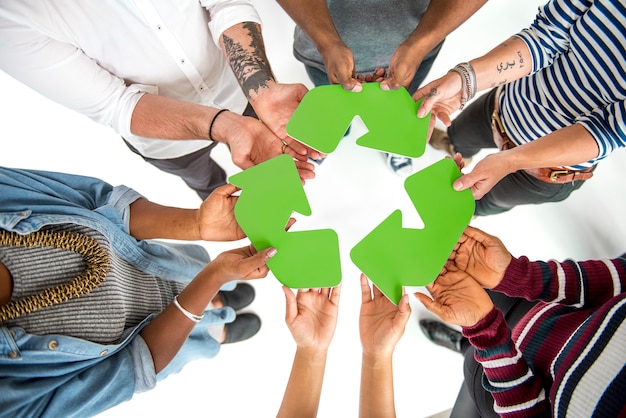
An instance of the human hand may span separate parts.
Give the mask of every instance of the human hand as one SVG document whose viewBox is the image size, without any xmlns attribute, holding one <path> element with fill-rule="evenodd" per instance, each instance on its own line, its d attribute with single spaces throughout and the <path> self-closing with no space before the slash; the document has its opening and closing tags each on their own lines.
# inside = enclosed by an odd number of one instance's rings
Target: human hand
<svg viewBox="0 0 626 418">
<path fill-rule="evenodd" d="M 438 118 L 448 127 L 451 123 L 450 115 L 461 107 L 462 83 L 460 76 L 456 73 L 449 73 L 444 76 L 427 84 L 416 91 L 412 96 L 415 101 L 424 99 L 420 105 L 417 112 L 417 116 L 422 118 L 431 112 L 431 122 L 434 127 L 434 121 Z"/>
<path fill-rule="evenodd" d="M 507 151 L 501 151 L 496 153 L 488 155 L 477 163 L 471 172 L 464 175 L 454 181 L 453 186 L 454 190 L 458 191 L 470 189 L 475 200 L 479 200 L 486 194 L 501 180 L 507 175 L 511 173 L 513 165 L 509 162 Z"/>
<path fill-rule="evenodd" d="M 412 82 L 416 72 L 421 63 L 421 58 L 411 50 L 411 47 L 406 43 L 402 43 L 394 51 L 390 60 L 389 67 L 389 73 L 387 78 L 381 82 L 381 89 L 386 90 L 396 90 L 402 87 L 409 88 Z"/>
<path fill-rule="evenodd" d="M 239 188 L 231 184 L 226 184 L 215 189 L 202 203 L 197 213 L 197 219 L 200 236 L 201 239 L 207 241 L 230 241 L 242 239 L 246 236 L 235 219 L 234 210 L 238 197 L 233 195 Z"/>
<path fill-rule="evenodd" d="M 277 253 L 276 249 L 271 247 L 259 252 L 256 251 L 252 245 L 243 247 L 227 251 L 220 254 L 205 267 L 201 274 L 207 274 L 222 283 L 239 280 L 245 280 L 261 278 L 265 277 L 269 271 L 266 262 Z"/>
<path fill-rule="evenodd" d="M 333 337 L 336 327 L 341 284 L 333 288 L 311 289 L 299 289 L 296 296 L 290 288 L 283 286 L 286 302 L 285 321 L 298 347 L 319 350 L 327 350 Z"/>
<path fill-rule="evenodd" d="M 306 161 L 309 155 L 313 160 L 322 157 L 321 153 L 295 140 L 289 136 L 286 131 L 286 126 L 308 90 L 303 84 L 287 84 L 272 82 L 267 82 L 265 87 L 260 88 L 256 94 L 250 96 L 250 102 L 260 120 L 284 143 L 289 146 L 284 150 L 297 160 L 302 161 Z"/>
<path fill-rule="evenodd" d="M 490 312 L 493 308 L 493 304 L 489 296 L 479 283 L 466 273 L 462 271 L 445 271 L 440 274 L 435 281 L 426 287 L 433 299 L 418 291 L 414 295 L 428 310 L 436 315 L 445 322 L 467 327 L 473 326 Z"/>
<path fill-rule="evenodd" d="M 243 170 L 268 160 L 290 150 L 291 146 L 283 148 L 283 142 L 275 135 L 260 121 L 255 118 L 238 115 L 232 112 L 225 112 L 223 116 L 220 116 L 215 125 L 215 137 L 229 146 L 233 163 Z M 306 161 L 295 160 L 295 164 L 303 184 L 307 180 L 314 178 L 315 165 Z"/>
<path fill-rule="evenodd" d="M 371 287 L 367 278 L 363 273 L 360 277 L 362 296 L 362 302 L 360 314 L 359 325 L 361 342 L 364 354 L 369 354 L 377 355 L 382 354 L 387 355 L 391 355 L 397 343 L 402 336 L 411 313 L 411 309 L 408 300 L 408 295 L 403 295 L 398 305 L 394 305 L 375 285 Z"/>
<path fill-rule="evenodd" d="M 500 283 L 508 266 L 511 262 L 512 256 L 500 239 L 484 232 L 474 227 L 468 226 L 461 236 L 444 267 L 443 274 L 449 271 L 460 271 L 465 272 L 471 276 L 481 285 L 491 290 Z"/>
<path fill-rule="evenodd" d="M 361 83 L 355 76 L 355 70 L 354 57 L 352 51 L 340 40 L 339 40 L 321 52 L 330 84 L 340 84 L 344 90 L 355 92 L 359 92 L 363 89 Z"/>
</svg>

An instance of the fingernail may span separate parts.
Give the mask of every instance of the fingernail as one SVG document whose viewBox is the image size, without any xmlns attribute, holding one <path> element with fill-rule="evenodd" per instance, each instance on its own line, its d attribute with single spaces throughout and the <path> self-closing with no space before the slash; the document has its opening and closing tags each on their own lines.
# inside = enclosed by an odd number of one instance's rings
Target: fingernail
<svg viewBox="0 0 626 418">
<path fill-rule="evenodd" d="M 362 86 L 359 84 L 356 85 L 352 87 L 351 92 L 361 92 L 362 90 Z"/>
<path fill-rule="evenodd" d="M 380 86 L 381 90 L 389 91 L 390 89 L 390 87 L 386 84 L 382 84 L 381 82 Z"/>
<path fill-rule="evenodd" d="M 274 256 L 277 253 L 277 249 L 275 248 L 271 248 L 267 253 L 268 257 L 270 258 Z"/>
<path fill-rule="evenodd" d="M 459 182 L 454 182 L 453 185 L 454 190 L 459 191 L 461 191 L 463 188 L 463 184 Z"/>
</svg>

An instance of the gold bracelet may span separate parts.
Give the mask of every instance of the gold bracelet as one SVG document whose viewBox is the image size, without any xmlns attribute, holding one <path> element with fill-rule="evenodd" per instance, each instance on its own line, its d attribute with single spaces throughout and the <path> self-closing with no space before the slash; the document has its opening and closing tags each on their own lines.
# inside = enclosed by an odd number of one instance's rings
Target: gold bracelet
<svg viewBox="0 0 626 418">
<path fill-rule="evenodd" d="M 200 315 L 196 315 L 188 311 L 184 308 L 182 307 L 178 301 L 177 296 L 175 296 L 173 300 L 173 303 L 176 308 L 184 315 L 189 319 L 194 322 L 196 323 L 200 322 L 203 318 L 204 314 Z"/>
</svg>

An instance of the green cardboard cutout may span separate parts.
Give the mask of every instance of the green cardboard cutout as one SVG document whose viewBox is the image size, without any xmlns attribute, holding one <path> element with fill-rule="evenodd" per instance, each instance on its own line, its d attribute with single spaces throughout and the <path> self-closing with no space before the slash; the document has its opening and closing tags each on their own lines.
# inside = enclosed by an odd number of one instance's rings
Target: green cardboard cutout
<svg viewBox="0 0 626 418">
<path fill-rule="evenodd" d="M 381 89 L 379 83 L 364 83 L 362 91 L 358 93 L 346 91 L 339 85 L 327 85 L 314 88 L 305 95 L 286 127 L 287 133 L 294 138 L 325 154 L 333 152 L 357 114 L 368 128 L 368 132 L 357 140 L 357 145 L 395 154 L 416 158 L 422 156 L 425 150 L 430 114 L 423 118 L 417 118 L 417 109 L 421 102 L 415 102 L 404 88 L 387 91 Z"/>
<path fill-rule="evenodd" d="M 404 185 L 407 192 L 424 223 L 424 229 L 402 229 L 402 215 L 399 210 L 395 211 L 364 238 L 351 250 L 350 256 L 355 265 L 393 302 L 397 304 L 402 296 L 402 286 L 420 286 L 428 284 L 436 278 L 465 228 L 469 223 L 474 212 L 474 199 L 469 189 L 458 192 L 452 188 L 452 184 L 461 174 L 453 159 L 445 158 L 407 178 Z"/>
<path fill-rule="evenodd" d="M 241 188 L 241 194 L 235 207 L 235 216 L 239 224 L 257 250 L 273 247 L 278 250 L 276 255 L 267 262 L 268 266 L 278 280 L 289 288 L 312 288 L 336 286 L 341 280 L 338 237 L 332 229 L 291 232 L 284 230 L 294 210 L 306 216 L 312 213 L 294 162 L 289 155 L 281 155 L 230 177 L 229 182 Z"/>
</svg>

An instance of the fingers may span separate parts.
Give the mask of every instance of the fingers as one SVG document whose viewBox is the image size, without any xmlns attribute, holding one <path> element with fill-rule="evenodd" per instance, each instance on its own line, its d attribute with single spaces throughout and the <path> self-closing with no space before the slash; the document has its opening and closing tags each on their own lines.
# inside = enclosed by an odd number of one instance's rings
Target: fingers
<svg viewBox="0 0 626 418">
<path fill-rule="evenodd" d="M 362 299 L 362 304 L 368 302 L 372 300 L 372 294 L 368 279 L 363 273 L 361 273 L 360 280 Z"/>
<path fill-rule="evenodd" d="M 258 278 L 265 277 L 269 271 L 269 269 L 266 264 L 269 259 L 274 256 L 278 251 L 274 248 L 270 247 L 251 256 L 247 258 L 243 261 L 243 265 L 244 271 L 250 272 L 245 276 L 248 278 Z"/>
<path fill-rule="evenodd" d="M 299 161 L 306 161 L 309 152 L 309 148 L 297 141 L 290 137 L 286 137 L 283 141 L 283 145 L 281 145 L 281 153 L 290 155 L 294 158 Z"/>
<path fill-rule="evenodd" d="M 224 196 L 228 197 L 241 190 L 239 187 L 229 183 L 227 183 L 215 189 L 212 193 L 213 194 Z"/>
<path fill-rule="evenodd" d="M 296 168 L 298 172 L 301 179 L 304 180 L 309 180 L 315 178 L 315 171 L 314 173 L 315 165 L 305 161 L 295 161 Z"/>
<path fill-rule="evenodd" d="M 337 306 L 339 303 L 340 296 L 341 290 L 341 285 L 342 287 L 341 281 L 338 285 L 333 288 L 330 289 L 330 298 L 329 298 L 332 304 Z"/>
<path fill-rule="evenodd" d="M 439 305 L 432 299 L 428 296 L 420 292 L 415 292 L 414 295 L 422 304 L 427 310 L 439 316 L 438 313 L 438 309 Z"/>
<path fill-rule="evenodd" d="M 291 323 L 297 315 L 297 301 L 296 297 L 291 289 L 286 286 L 282 286 L 282 289 L 285 296 L 286 301 L 285 320 L 287 324 Z"/>
<path fill-rule="evenodd" d="M 286 228 L 285 226 L 285 231 L 287 231 L 296 223 L 296 219 L 294 218 L 290 218 L 287 223 Z"/>
</svg>

